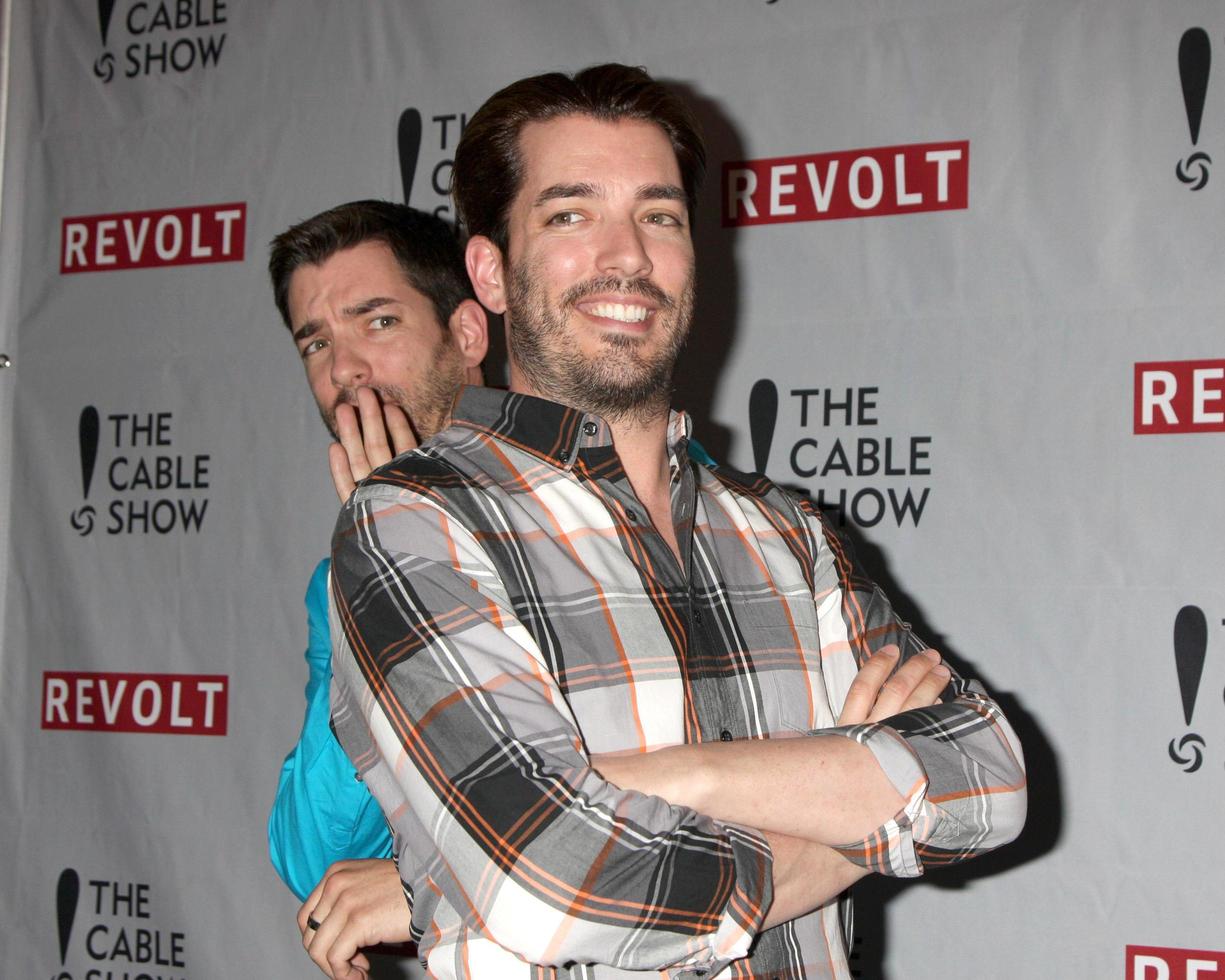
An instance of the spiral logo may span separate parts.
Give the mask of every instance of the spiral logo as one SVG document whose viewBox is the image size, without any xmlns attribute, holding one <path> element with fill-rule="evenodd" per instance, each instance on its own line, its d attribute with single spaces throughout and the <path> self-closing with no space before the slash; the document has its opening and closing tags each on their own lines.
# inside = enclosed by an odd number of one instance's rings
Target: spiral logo
<svg viewBox="0 0 1225 980">
<path fill-rule="evenodd" d="M 1212 162 L 1210 157 L 1206 152 L 1198 151 L 1176 165 L 1176 175 L 1179 181 L 1185 184 L 1192 185 L 1189 189 L 1193 191 L 1201 190 L 1207 184 L 1209 177 L 1208 167 Z M 1197 168 L 1198 173 L 1192 173 L 1192 167 Z"/>
<path fill-rule="evenodd" d="M 97 78 L 101 79 L 105 83 L 109 83 L 113 80 L 115 59 L 113 54 L 108 52 L 103 54 L 100 58 L 96 60 L 93 66 L 93 72 Z"/>
<path fill-rule="evenodd" d="M 1182 767 L 1185 773 L 1194 773 L 1202 766 L 1203 760 L 1202 749 L 1205 743 L 1203 738 L 1197 734 L 1190 733 L 1179 739 L 1172 739 L 1169 744 L 1168 751 L 1171 760 Z"/>
<path fill-rule="evenodd" d="M 71 513 L 71 526 L 82 536 L 86 536 L 93 532 L 95 520 L 94 521 L 96 511 L 93 506 L 87 505 Z"/>
</svg>

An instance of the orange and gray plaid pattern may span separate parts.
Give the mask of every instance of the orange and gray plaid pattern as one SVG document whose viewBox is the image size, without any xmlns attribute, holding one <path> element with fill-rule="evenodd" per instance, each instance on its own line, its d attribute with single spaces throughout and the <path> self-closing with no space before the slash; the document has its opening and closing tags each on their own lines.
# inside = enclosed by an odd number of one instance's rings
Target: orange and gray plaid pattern
<svg viewBox="0 0 1225 980">
<path fill-rule="evenodd" d="M 771 900 L 772 855 L 761 835 L 602 781 L 588 763 L 589 754 L 649 750 L 680 743 L 814 733 L 854 738 L 867 746 L 907 802 L 903 811 L 869 838 L 841 849 L 847 857 L 882 873 L 908 876 L 984 852 L 1014 837 L 1025 815 L 1025 782 L 1018 741 L 996 706 L 977 685 L 954 677 L 943 703 L 874 725 L 834 728 L 850 682 L 870 652 L 892 641 L 908 656 L 924 648 L 874 585 L 856 574 L 843 544 L 815 511 L 763 479 L 698 466 L 687 459 L 688 419 L 674 413 L 669 435 L 673 510 L 681 561 L 656 532 L 629 484 L 602 419 L 549 402 L 483 388 L 464 389 L 449 427 L 420 449 L 381 468 L 350 497 L 337 524 L 333 561 L 334 728 L 392 825 L 401 875 L 412 895 L 414 933 L 430 976 L 472 978 L 786 977 L 847 978 L 846 902 L 835 902 L 780 927 L 760 930 Z"/>
</svg>

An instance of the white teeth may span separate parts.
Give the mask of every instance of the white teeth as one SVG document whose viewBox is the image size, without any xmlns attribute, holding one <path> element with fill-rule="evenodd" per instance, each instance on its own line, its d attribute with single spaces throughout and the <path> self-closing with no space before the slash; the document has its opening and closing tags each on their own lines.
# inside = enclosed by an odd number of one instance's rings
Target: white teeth
<svg viewBox="0 0 1225 980">
<path fill-rule="evenodd" d="M 595 316 L 612 319 L 622 322 L 643 322 L 649 314 L 649 310 L 644 307 L 613 303 L 601 303 L 590 306 L 590 312 Z"/>
</svg>

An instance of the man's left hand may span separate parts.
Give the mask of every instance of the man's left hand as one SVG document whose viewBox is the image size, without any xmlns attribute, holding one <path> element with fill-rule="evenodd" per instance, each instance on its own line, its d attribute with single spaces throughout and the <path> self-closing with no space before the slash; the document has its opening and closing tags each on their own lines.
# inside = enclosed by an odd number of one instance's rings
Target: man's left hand
<svg viewBox="0 0 1225 980">
<path fill-rule="evenodd" d="M 383 943 L 408 942 L 411 938 L 411 916 L 397 868 L 391 859 L 344 860 L 333 864 L 300 908 L 297 919 L 303 943 L 310 957 L 327 977 L 337 980 L 367 980 L 370 967 L 369 959 L 359 950 Z"/>
<path fill-rule="evenodd" d="M 881 648 L 866 660 L 849 688 L 838 722 L 839 726 L 876 722 L 904 711 L 931 706 L 940 701 L 940 695 L 951 679 L 951 674 L 936 650 L 929 649 L 910 657 L 901 667 L 897 667 L 900 652 L 898 646 L 890 644 Z"/>
</svg>

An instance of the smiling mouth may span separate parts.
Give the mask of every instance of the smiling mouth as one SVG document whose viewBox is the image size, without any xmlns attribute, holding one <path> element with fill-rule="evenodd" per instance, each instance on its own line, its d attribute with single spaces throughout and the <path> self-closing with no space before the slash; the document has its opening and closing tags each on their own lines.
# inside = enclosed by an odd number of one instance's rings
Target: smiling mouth
<svg viewBox="0 0 1225 980">
<path fill-rule="evenodd" d="M 606 302 L 589 305 L 586 310 L 590 315 L 625 323 L 640 323 L 646 320 L 651 312 L 649 308 L 637 305 Z"/>
</svg>

